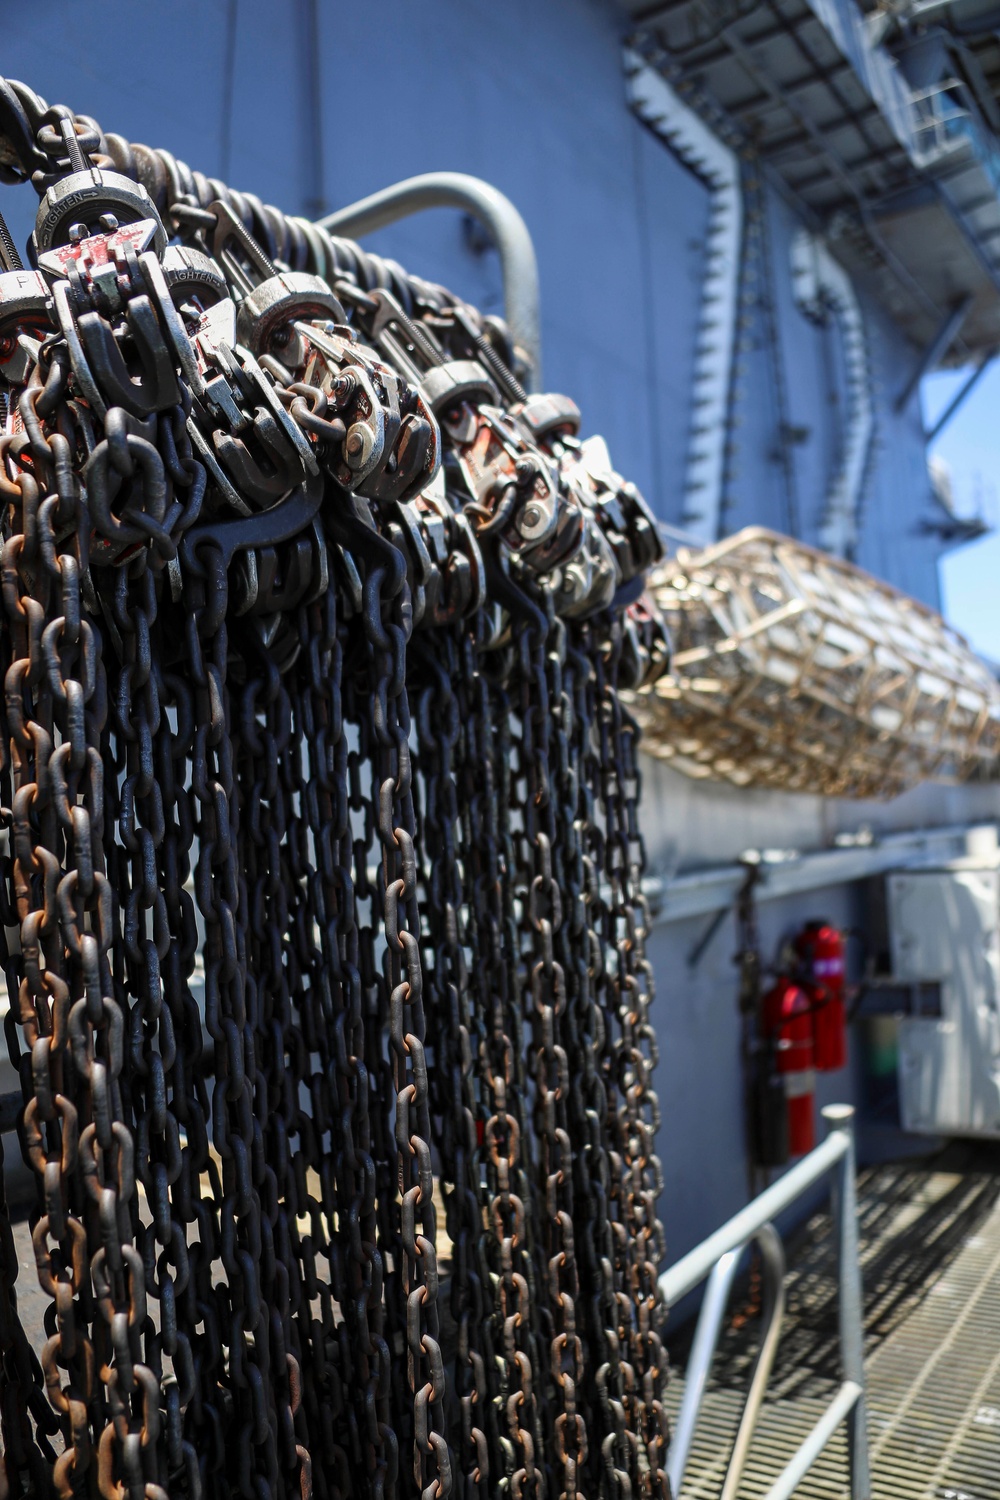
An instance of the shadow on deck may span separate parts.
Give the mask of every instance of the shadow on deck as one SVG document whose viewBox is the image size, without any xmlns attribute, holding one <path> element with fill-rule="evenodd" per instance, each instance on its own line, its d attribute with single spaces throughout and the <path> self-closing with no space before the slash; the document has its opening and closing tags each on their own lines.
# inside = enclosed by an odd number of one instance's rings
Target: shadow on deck
<svg viewBox="0 0 1000 1500">
<path fill-rule="evenodd" d="M 859 1220 L 874 1496 L 897 1500 L 997 1500 L 1000 1492 L 1000 1145 L 958 1143 L 927 1161 L 872 1167 L 858 1174 Z M 761 1424 L 741 1490 L 746 1497 L 762 1495 L 840 1382 L 836 1284 L 829 1214 L 815 1214 L 788 1242 L 787 1306 L 781 1341 Z M 684 1500 L 718 1495 L 758 1346 L 758 1298 L 754 1272 L 737 1296 L 722 1334 L 683 1489 Z M 846 1496 L 846 1455 L 842 1431 L 796 1493 L 803 1499 Z M 678 1410 L 693 1323 L 670 1340 L 675 1376 L 669 1404 Z"/>
</svg>

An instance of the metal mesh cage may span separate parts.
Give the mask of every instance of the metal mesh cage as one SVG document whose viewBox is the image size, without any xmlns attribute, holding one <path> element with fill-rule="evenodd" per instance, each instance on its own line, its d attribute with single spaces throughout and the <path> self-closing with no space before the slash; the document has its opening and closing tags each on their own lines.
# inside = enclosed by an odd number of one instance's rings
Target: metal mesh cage
<svg viewBox="0 0 1000 1500">
<path fill-rule="evenodd" d="M 965 780 L 994 774 L 1000 741 L 1000 685 L 986 665 L 939 615 L 855 566 L 763 528 L 749 528 L 700 553 L 683 549 L 652 576 L 650 590 L 672 629 L 675 647 L 670 674 L 630 701 L 644 728 L 644 748 L 690 776 L 723 779 L 740 784 L 856 797 L 891 796 L 924 779 Z"/>
</svg>

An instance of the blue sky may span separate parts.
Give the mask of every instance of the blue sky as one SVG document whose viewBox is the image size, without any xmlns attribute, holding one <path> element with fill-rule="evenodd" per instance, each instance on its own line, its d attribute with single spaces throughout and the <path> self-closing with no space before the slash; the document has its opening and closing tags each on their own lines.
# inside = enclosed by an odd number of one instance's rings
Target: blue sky
<svg viewBox="0 0 1000 1500">
<path fill-rule="evenodd" d="M 941 564 L 942 606 L 944 613 L 978 651 L 1000 663 L 1000 360 L 987 370 L 929 451 L 943 459 L 950 469 L 956 508 L 961 515 L 981 514 L 994 531 L 982 539 L 946 555 Z M 967 376 L 967 372 L 937 374 L 925 380 L 922 395 L 928 429 Z"/>
</svg>

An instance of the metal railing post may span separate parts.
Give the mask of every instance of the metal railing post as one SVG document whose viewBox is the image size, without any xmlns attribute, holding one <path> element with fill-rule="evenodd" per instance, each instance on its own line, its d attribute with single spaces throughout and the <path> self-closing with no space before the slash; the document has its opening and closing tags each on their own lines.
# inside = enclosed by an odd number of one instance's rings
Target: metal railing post
<svg viewBox="0 0 1000 1500">
<path fill-rule="evenodd" d="M 838 1258 L 840 1291 L 839 1304 L 840 1336 L 843 1380 L 859 1386 L 861 1393 L 846 1417 L 851 1500 L 870 1500 L 870 1483 L 863 1341 L 863 1303 L 858 1246 L 853 1107 L 845 1105 L 829 1105 L 821 1111 L 830 1133 L 839 1132 L 847 1138 L 847 1148 L 835 1172 L 832 1195 L 832 1211 Z"/>
<path fill-rule="evenodd" d="M 738 1247 L 722 1256 L 712 1270 L 704 1296 L 686 1372 L 684 1394 L 672 1435 L 667 1460 L 667 1471 L 672 1496 L 679 1496 L 694 1433 L 712 1364 L 731 1287 L 742 1253 Z"/>
<path fill-rule="evenodd" d="M 782 1328 L 785 1304 L 785 1255 L 780 1237 L 772 1224 L 764 1224 L 756 1237 L 762 1259 L 764 1300 L 761 1346 L 754 1369 L 746 1402 L 719 1500 L 738 1500 L 743 1474 L 764 1401 L 764 1397 L 774 1363 Z"/>
<path fill-rule="evenodd" d="M 706 1278 L 710 1278 L 689 1363 L 685 1395 L 666 1463 L 673 1495 L 679 1494 L 731 1284 L 741 1253 L 753 1238 L 761 1245 L 765 1286 L 764 1328 L 761 1347 L 725 1480 L 722 1500 L 735 1500 L 773 1363 L 780 1332 L 784 1303 L 784 1259 L 782 1245 L 771 1221 L 828 1174 L 833 1173 L 832 1212 L 838 1259 L 839 1325 L 843 1379 L 836 1394 L 767 1492 L 764 1500 L 791 1500 L 806 1473 L 813 1467 L 842 1422 L 847 1422 L 851 1500 L 871 1500 L 863 1360 L 863 1309 L 858 1246 L 853 1125 L 854 1109 L 838 1104 L 822 1110 L 828 1126 L 828 1138 L 713 1233 L 661 1275 L 659 1285 L 666 1304 L 675 1305 Z"/>
</svg>

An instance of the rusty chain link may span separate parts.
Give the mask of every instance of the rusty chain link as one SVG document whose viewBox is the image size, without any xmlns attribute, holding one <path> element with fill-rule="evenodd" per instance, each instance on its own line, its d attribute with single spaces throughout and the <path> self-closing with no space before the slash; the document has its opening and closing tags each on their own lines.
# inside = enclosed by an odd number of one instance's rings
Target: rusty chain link
<svg viewBox="0 0 1000 1500">
<path fill-rule="evenodd" d="M 47 1313 L 37 1330 L 17 1300 L 16 1226 L 0 1183 L 0 1495 L 149 1500 L 362 1500 L 667 1499 L 659 1163 L 651 968 L 646 956 L 636 730 L 618 694 L 664 670 L 668 643 L 642 580 L 660 551 L 654 520 L 564 397 L 525 397 L 508 331 L 448 293 L 319 230 L 0 79 L 0 181 L 33 181 L 41 200 L 27 267 L 0 273 L 0 368 L 8 410 L 0 437 L 3 729 L 0 745 L 0 952 L 10 1005 L 4 1028 L 23 1094 L 19 1140 L 37 1185 L 30 1235 Z"/>
</svg>

